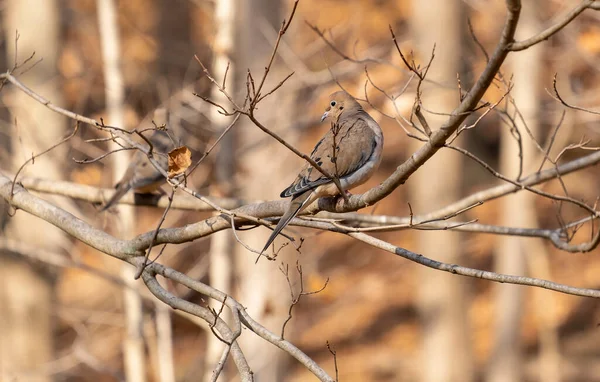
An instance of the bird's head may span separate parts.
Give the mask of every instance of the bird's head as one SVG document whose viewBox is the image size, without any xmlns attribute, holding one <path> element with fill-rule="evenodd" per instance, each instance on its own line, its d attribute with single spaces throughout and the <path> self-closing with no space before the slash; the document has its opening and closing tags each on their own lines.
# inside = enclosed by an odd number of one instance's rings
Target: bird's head
<svg viewBox="0 0 600 382">
<path fill-rule="evenodd" d="M 332 121 L 337 122 L 342 114 L 349 114 L 353 111 L 360 110 L 362 106 L 350 95 L 344 91 L 338 91 L 330 95 L 328 101 L 328 105 L 326 108 L 324 113 L 321 118 L 321 122 L 328 118 L 332 118 Z"/>
</svg>

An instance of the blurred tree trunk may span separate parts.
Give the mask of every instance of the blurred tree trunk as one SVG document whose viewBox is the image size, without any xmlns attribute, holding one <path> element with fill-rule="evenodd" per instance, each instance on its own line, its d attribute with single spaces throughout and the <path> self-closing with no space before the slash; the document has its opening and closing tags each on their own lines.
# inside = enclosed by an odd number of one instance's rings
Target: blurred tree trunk
<svg viewBox="0 0 600 382">
<path fill-rule="evenodd" d="M 473 377 L 473 367 L 468 320 L 467 294 L 468 280 L 421 267 L 421 282 L 419 286 L 419 309 L 424 327 L 422 380 L 430 382 L 447 381 L 470 381 Z M 414 46 L 419 47 L 419 62 L 424 63 L 429 60 L 432 48 L 436 44 L 435 58 L 427 78 L 441 85 L 424 85 L 422 99 L 426 109 L 443 113 L 449 112 L 458 104 L 457 75 L 461 70 L 461 52 L 463 19 L 460 0 L 436 0 L 426 2 L 413 0 L 412 30 L 415 41 Z M 462 179 L 462 158 L 455 153 L 442 149 L 407 182 L 414 213 L 425 213 L 443 206 L 460 198 Z M 465 249 L 461 246 L 461 235 L 454 232 L 436 232 L 435 236 L 425 231 L 416 231 L 419 252 L 443 262 L 462 263 L 461 254 Z M 448 117 L 424 112 L 432 130 L 438 128 Z M 422 144 L 415 143 L 414 150 Z"/>
<path fill-rule="evenodd" d="M 505 382 L 523 380 L 524 368 L 521 329 L 525 288 L 514 285 L 496 284 L 496 324 L 494 345 L 487 371 L 487 380 L 491 382 Z M 514 118 L 522 140 L 523 151 L 522 174 L 538 170 L 540 155 L 526 130 L 527 127 L 535 138 L 540 140 L 540 91 L 542 87 L 539 75 L 542 71 L 542 62 L 543 44 L 539 44 L 527 50 L 514 54 L 510 61 L 514 84 L 512 93 L 515 103 L 524 118 L 525 126 L 519 117 Z M 495 256 L 495 271 L 515 275 L 525 275 L 527 262 L 525 253 L 532 249 L 536 251 L 538 256 L 543 256 L 543 246 L 535 239 L 524 241 L 516 237 L 504 236 L 501 241 Z M 535 213 L 535 198 L 532 193 L 522 192 L 503 199 L 502 218 L 501 225 L 533 228 L 537 227 L 537 217 Z M 518 176 L 520 165 L 519 146 L 510 130 L 511 126 L 503 126 L 501 138 L 501 158 L 500 172 L 512 178 Z M 521 40 L 529 37 L 538 32 L 541 28 L 537 15 L 536 6 L 530 3 L 524 3 L 516 39 Z M 544 333 L 542 350 L 545 354 L 545 359 L 556 360 L 555 342 L 551 333 Z M 550 373 L 543 373 L 545 382 L 556 378 L 559 374 L 551 362 L 546 364 Z M 536 263 L 543 266 L 544 260 L 538 257 Z M 510 113 L 514 115 L 514 109 Z"/>
<path fill-rule="evenodd" d="M 54 304 L 53 278 L 44 268 L 36 267 L 19 257 L 4 253 L 0 257 L 0 380 L 48 381 L 52 379 L 39 368 L 53 359 L 53 325 L 52 320 Z M 56 64 L 60 47 L 60 16 L 58 1 L 8 0 L 3 3 L 3 12 L 8 65 L 12 66 L 15 61 L 23 61 L 35 52 L 35 58 L 29 64 L 43 59 L 32 68 L 19 76 L 24 83 L 57 104 L 63 104 Z M 58 142 L 65 135 L 65 119 L 45 108 L 20 91 L 11 91 L 5 95 L 6 103 L 10 105 L 11 119 L 14 123 L 12 145 L 12 162 L 15 170 L 34 154 L 38 153 Z M 69 251 L 70 242 L 62 231 L 21 211 L 17 211 L 15 216 L 10 219 L 5 233 L 7 237 L 56 252 Z M 30 164 L 22 174 L 60 180 L 65 175 L 62 171 L 66 150 L 63 146 L 35 160 L 35 164 Z M 15 34 L 17 30 L 20 36 L 18 40 L 18 57 L 15 57 Z"/>
<path fill-rule="evenodd" d="M 124 104 L 125 92 L 121 64 L 120 38 L 119 34 L 115 0 L 97 0 L 98 21 L 102 51 L 106 107 L 108 115 L 108 124 L 126 129 L 124 118 Z M 123 343 L 124 369 L 127 381 L 132 382 L 142 382 L 146 380 L 145 354 L 143 334 L 143 315 L 141 295 L 135 291 L 136 285 L 135 277 L 136 269 L 128 264 L 122 264 L 121 269 L 121 276 L 126 286 L 123 289 L 123 308 L 125 315 L 125 337 Z M 134 206 L 118 205 L 117 230 L 122 237 L 130 238 L 134 236 L 135 212 Z M 115 184 L 121 179 L 131 160 L 131 152 L 126 151 L 112 153 L 113 180 Z M 110 150 L 118 150 L 120 146 L 113 142 Z"/>
<path fill-rule="evenodd" d="M 237 127 L 240 143 L 253 149 L 242 152 L 238 148 L 238 159 L 241 167 L 239 173 L 240 197 L 244 199 L 278 199 L 279 190 L 293 180 L 294 172 L 303 163 L 290 159 L 295 156 L 276 141 L 268 137 L 244 118 L 244 124 Z M 289 287 L 278 267 L 281 262 L 292 250 L 281 251 L 277 261 L 268 261 L 262 257 L 255 265 L 256 254 L 249 252 L 240 245 L 236 245 L 237 297 L 253 317 L 275 333 L 279 333 L 289 306 Z M 267 41 L 260 31 L 259 23 L 266 23 L 277 31 L 287 9 L 282 5 L 288 3 L 275 0 L 250 0 L 240 2 L 240 40 L 239 50 L 242 54 L 238 69 L 241 78 L 245 80 L 245 69 L 250 67 L 256 81 L 264 72 L 264 68 L 273 48 L 274 40 Z M 252 333 L 244 333 L 241 339 L 241 345 L 257 381 L 284 381 L 286 363 L 289 356 Z M 267 121 L 265 126 L 279 133 L 287 132 L 291 124 L 290 117 L 295 114 L 293 106 L 294 95 L 286 92 L 285 86 L 259 105 L 258 120 Z M 243 238 L 247 245 L 258 250 L 262 249 L 270 232 L 262 228 L 249 231 Z M 266 89 L 275 84 L 282 79 L 282 74 L 273 69 L 267 82 Z M 293 37 L 293 30 L 288 33 Z M 290 143 L 298 143 L 292 139 Z"/>
<path fill-rule="evenodd" d="M 222 81 L 227 74 L 226 87 L 231 94 L 238 94 L 243 87 L 239 80 L 237 63 L 239 58 L 233 56 L 238 50 L 236 38 L 236 16 L 238 12 L 236 0 L 221 0 L 215 4 L 215 40 L 213 48 L 214 56 L 211 68 L 211 73 L 218 81 Z M 209 276 L 211 286 L 227 294 L 232 294 L 232 282 L 234 269 L 233 256 L 236 242 L 230 230 L 223 230 L 211 236 Z M 237 129 L 233 128 L 220 142 L 215 166 L 215 178 L 216 184 L 212 193 L 222 196 L 233 197 L 235 189 L 236 158 L 235 154 Z M 215 336 L 209 334 L 206 354 L 204 380 L 209 381 L 225 347 L 222 341 Z M 215 131 L 223 131 L 231 121 L 231 117 L 226 117 L 220 114 L 217 108 L 212 108 L 210 117 Z M 228 101 L 225 96 L 217 87 L 212 86 L 210 99 L 222 105 L 227 105 Z M 215 311 L 220 311 L 222 303 L 212 300 L 211 305 Z M 221 318 L 231 323 L 231 317 L 227 312 L 223 312 Z M 228 381 L 227 369 L 223 369 L 220 378 Z"/>
<path fill-rule="evenodd" d="M 192 56 L 193 53 L 204 54 L 201 52 L 191 52 L 187 48 L 192 31 L 192 20 L 190 16 L 194 3 L 186 1 L 179 2 L 175 5 L 170 0 L 161 0 L 154 3 L 161 17 L 160 25 L 160 29 L 157 34 L 157 38 L 160 45 L 159 50 L 162 54 L 157 57 L 157 82 L 151 85 L 155 87 L 159 84 L 168 86 L 171 92 L 178 91 L 180 87 L 185 86 L 190 79 L 185 77 L 190 66 L 196 68 L 197 64 Z"/>
</svg>

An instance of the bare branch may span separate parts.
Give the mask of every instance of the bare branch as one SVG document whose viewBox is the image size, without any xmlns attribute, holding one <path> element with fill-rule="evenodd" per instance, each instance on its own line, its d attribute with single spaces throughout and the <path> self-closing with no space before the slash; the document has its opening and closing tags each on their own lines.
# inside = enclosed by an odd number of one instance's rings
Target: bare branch
<svg viewBox="0 0 600 382">
<path fill-rule="evenodd" d="M 75 126 L 72 132 L 60 141 L 40 153 L 31 156 L 31 158 L 24 162 L 17 171 L 13 179 L 13 190 L 11 190 L 11 195 L 14 189 L 14 184 L 16 184 L 17 178 L 19 174 L 27 164 L 32 163 L 38 158 L 49 152 L 73 138 L 77 132 L 80 124 L 76 122 Z"/>
<path fill-rule="evenodd" d="M 553 78 L 553 87 L 555 98 L 561 103 L 568 108 L 581 111 L 592 114 L 599 115 L 600 115 L 600 111 L 596 111 L 577 106 L 572 105 L 566 102 L 560 95 L 557 89 L 557 75 L 556 72 Z"/>
<path fill-rule="evenodd" d="M 494 176 L 502 180 L 522 189 L 525 189 L 531 192 L 550 199 L 567 202 L 571 203 L 589 212 L 594 216 L 598 213 L 593 208 L 582 202 L 573 198 L 567 196 L 565 197 L 545 192 L 526 185 L 521 182 L 512 180 L 496 171 L 491 168 L 487 163 L 468 151 L 458 147 L 446 145 L 448 146 L 445 146 L 459 152 L 478 163 Z M 556 179 L 560 179 L 560 175 L 558 175 Z"/>
<path fill-rule="evenodd" d="M 260 94 L 272 65 L 282 38 L 287 31 L 295 15 L 299 0 L 294 0 L 291 12 L 287 22 L 284 20 L 280 29 L 269 60 L 259 84 L 257 87 L 255 92 L 256 96 L 253 102 L 251 102 L 251 111 L 254 105 L 260 101 Z"/>
<path fill-rule="evenodd" d="M 114 191 L 114 189 L 99 188 L 71 182 L 30 177 L 22 177 L 17 181 L 27 189 L 38 192 L 63 196 L 78 200 L 85 201 L 92 203 L 102 203 L 109 198 Z M 124 196 L 120 201 L 121 204 L 154 206 L 162 208 L 166 208 L 169 204 L 168 195 L 137 195 L 130 193 Z M 172 202 L 172 208 L 176 209 L 202 211 L 214 211 L 214 207 L 194 197 L 185 197 L 185 195 L 181 195 Z M 227 209 L 233 209 L 248 203 L 248 201 L 238 199 L 214 197 L 206 197 L 212 204 L 216 204 Z M 0 168 L 0 173 L 4 174 L 8 174 Z"/>
<path fill-rule="evenodd" d="M 353 58 L 348 55 L 341 50 L 331 41 L 326 37 L 323 31 L 319 30 L 316 26 L 312 24 L 307 21 L 305 22 L 310 29 L 314 31 L 325 44 L 344 60 L 351 62 L 355 64 L 361 64 L 374 63 L 387 65 L 397 69 L 401 69 L 402 68 L 387 61 L 375 58 L 367 58 L 363 59 Z"/>
<path fill-rule="evenodd" d="M 329 341 L 326 341 L 326 345 L 328 350 L 332 355 L 333 357 L 335 370 L 336 374 L 336 378 L 335 380 L 336 382 L 339 381 L 339 375 L 337 361 L 337 353 L 330 345 Z"/>
<path fill-rule="evenodd" d="M 146 252 L 144 260 L 141 267 L 137 270 L 134 276 L 134 279 L 138 280 L 147 265 L 148 260 L 151 252 L 156 240 L 157 235 L 165 220 L 167 215 L 171 208 L 172 203 L 174 198 L 175 189 L 173 189 L 168 197 L 169 204 L 167 206 L 164 210 L 161 218 L 158 223 L 156 228 L 154 231 L 154 235 L 150 244 Z M 161 251 L 162 252 L 166 246 L 166 243 Z M 160 254 L 153 261 L 153 262 L 157 260 Z"/>
<path fill-rule="evenodd" d="M 299 277 L 300 283 L 300 288 L 297 295 L 294 295 L 293 285 L 289 274 L 289 265 L 281 265 L 280 270 L 286 278 L 290 292 L 291 298 L 291 302 L 288 311 L 288 317 L 284 322 L 282 326 L 280 339 L 284 339 L 285 333 L 285 329 L 289 321 L 291 321 L 293 308 L 299 303 L 302 296 L 310 295 L 319 293 L 323 291 L 327 286 L 329 282 L 329 278 L 327 278 L 323 286 L 317 290 L 309 292 L 304 292 L 304 282 L 302 266 L 300 264 L 298 260 L 296 262 L 296 269 Z"/>
<path fill-rule="evenodd" d="M 554 24 L 538 34 L 526 40 L 511 43 L 507 45 L 507 49 L 511 51 L 521 51 L 548 39 L 574 20 L 580 13 L 589 8 L 594 8 L 598 6 L 597 2 L 593 0 L 583 0 L 578 6 L 573 9 Z"/>
<path fill-rule="evenodd" d="M 136 148 L 128 148 L 122 147 L 124 148 L 116 149 L 112 150 L 96 157 L 91 159 L 85 159 L 81 160 L 73 158 L 73 161 L 78 164 L 90 164 L 98 162 L 111 155 L 115 153 L 123 151 L 133 150 Z"/>
<path fill-rule="evenodd" d="M 446 123 L 433 133 L 428 141 L 404 163 L 399 166 L 394 173 L 378 186 L 361 195 L 354 195 L 350 197 L 350 201 L 325 199 L 319 199 L 319 207 L 330 211 L 341 212 L 357 210 L 373 204 L 385 197 L 402 184 L 419 168 L 441 148 L 449 137 L 454 133 L 472 110 L 476 107 L 498 72 L 508 53 L 507 47 L 513 40 L 520 12 L 520 2 L 516 0 L 507 0 L 508 12 L 504 28 L 500 40 L 485 69 L 458 107 L 454 110 Z"/>
<path fill-rule="evenodd" d="M 15 207 L 40 218 L 58 227 L 79 240 L 104 253 L 138 267 L 144 262 L 144 249 L 148 247 L 151 241 L 151 237 L 146 239 L 120 240 L 100 230 L 93 227 L 69 213 L 40 198 L 35 197 L 19 186 L 15 186 L 14 198 L 9 201 L 12 182 L 4 176 L 0 176 L 0 195 Z M 214 322 L 214 316 L 210 310 L 176 297 L 162 288 L 154 276 L 159 274 L 218 301 L 225 301 L 228 307 L 239 311 L 241 322 L 259 336 L 290 354 L 317 376 L 321 381 L 332 381 L 333 379 L 309 357 L 290 342 L 283 340 L 277 335 L 271 332 L 250 317 L 243 306 L 223 293 L 212 288 L 181 273 L 155 262 L 148 265 L 142 274 L 142 278 L 152 293 L 162 301 L 168 304 L 175 309 L 179 309 L 201 318 L 208 323 Z M 248 377 L 251 373 L 244 356 L 236 342 L 234 342 L 231 350 L 234 361 L 244 381 L 249 381 Z M 232 342 L 233 334 L 226 324 L 219 318 L 215 327 L 226 341 Z M 173 231 L 169 229 L 161 229 L 156 242 L 160 242 L 165 231 Z M 214 217 L 217 222 L 224 220 L 219 217 Z M 223 229 L 230 223 L 226 221 Z"/>
<path fill-rule="evenodd" d="M 489 201 L 503 196 L 512 193 L 522 190 L 523 186 L 530 187 L 572 172 L 577 170 L 579 166 L 588 167 L 600 163 L 600 151 L 577 159 L 557 167 L 534 173 L 526 177 L 521 179 L 519 185 L 510 184 L 506 184 L 490 188 L 470 195 L 439 210 L 416 217 L 420 220 L 436 219 L 450 214 L 455 211 L 465 208 L 477 203 Z"/>
<path fill-rule="evenodd" d="M 393 245 L 363 233 L 349 233 L 348 235 L 376 247 L 409 260 L 428 267 L 434 269 L 460 275 L 488 280 L 496 282 L 532 286 L 560 292 L 574 295 L 598 298 L 600 298 L 600 290 L 574 287 L 549 281 L 531 277 L 507 275 L 465 267 L 453 264 L 442 263 L 424 256 Z"/>
</svg>

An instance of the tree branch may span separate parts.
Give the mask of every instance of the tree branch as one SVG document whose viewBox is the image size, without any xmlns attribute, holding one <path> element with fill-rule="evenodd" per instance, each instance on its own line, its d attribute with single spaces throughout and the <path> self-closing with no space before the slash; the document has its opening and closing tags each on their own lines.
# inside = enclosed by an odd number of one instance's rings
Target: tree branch
<svg viewBox="0 0 600 382">
<path fill-rule="evenodd" d="M 374 204 L 388 195 L 401 185 L 445 144 L 447 139 L 455 132 L 466 118 L 476 107 L 498 72 L 508 53 L 507 46 L 513 42 L 521 8 L 520 0 L 507 0 L 507 16 L 500 40 L 483 72 L 459 105 L 451 114 L 447 122 L 431 135 L 429 140 L 406 161 L 397 168 L 394 173 L 378 186 L 361 195 L 352 195 L 347 203 L 345 200 L 319 199 L 319 207 L 325 210 L 339 212 L 354 211 Z"/>
<path fill-rule="evenodd" d="M 348 235 L 368 244 L 430 268 L 460 275 L 488 280 L 496 282 L 532 286 L 551 290 L 573 295 L 588 297 L 600 298 L 600 290 L 574 287 L 545 280 L 530 277 L 507 275 L 465 267 L 459 265 L 440 262 L 396 246 L 363 233 L 349 233 Z"/>
<path fill-rule="evenodd" d="M 582 12 L 589 8 L 594 9 L 598 6 L 598 2 L 591 0 L 583 0 L 580 4 L 565 15 L 557 22 L 538 34 L 528 39 L 521 41 L 516 41 L 508 44 L 507 49 L 511 51 L 521 51 L 546 40 L 558 32 L 576 18 Z"/>
<path fill-rule="evenodd" d="M 142 240 L 138 238 L 130 240 L 120 240 L 88 224 L 60 208 L 27 192 L 24 188 L 15 185 L 12 200 L 10 198 L 12 183 L 8 178 L 0 175 L 0 195 L 15 208 L 20 209 L 52 224 L 66 232 L 82 242 L 106 254 L 131 264 L 139 268 L 144 264 L 144 249 L 148 247 L 152 241 Z M 226 301 L 226 305 L 231 309 L 239 312 L 242 323 L 262 338 L 275 345 L 293 356 L 322 381 L 333 381 L 333 379 L 309 357 L 289 341 L 283 340 L 251 318 L 246 312 L 244 307 L 229 296 L 207 285 L 193 279 L 184 274 L 155 262 L 146 266 L 142 274 L 143 280 L 154 295 L 174 308 L 182 310 L 201 318 L 211 325 L 215 322 L 213 314 L 207 309 L 184 300 L 173 295 L 162 288 L 154 276 L 159 274 L 218 301 Z M 248 375 L 249 369 L 241 351 L 234 341 L 231 351 L 239 371 L 243 378 Z M 219 318 L 216 323 L 216 328 L 225 340 L 233 340 L 231 329 Z M 229 223 L 224 219 L 226 225 L 220 229 L 227 228 Z M 159 233 L 157 241 L 162 237 Z M 164 229 L 159 232 L 169 231 Z"/>
</svg>

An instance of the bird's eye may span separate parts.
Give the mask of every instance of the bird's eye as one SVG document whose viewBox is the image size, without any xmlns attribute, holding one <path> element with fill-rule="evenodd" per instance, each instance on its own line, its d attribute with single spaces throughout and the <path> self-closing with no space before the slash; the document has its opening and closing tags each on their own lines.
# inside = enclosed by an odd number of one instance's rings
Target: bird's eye
<svg viewBox="0 0 600 382">
<path fill-rule="evenodd" d="M 331 101 L 330 104 L 331 107 L 335 107 L 336 105 L 336 101 Z"/>
</svg>

